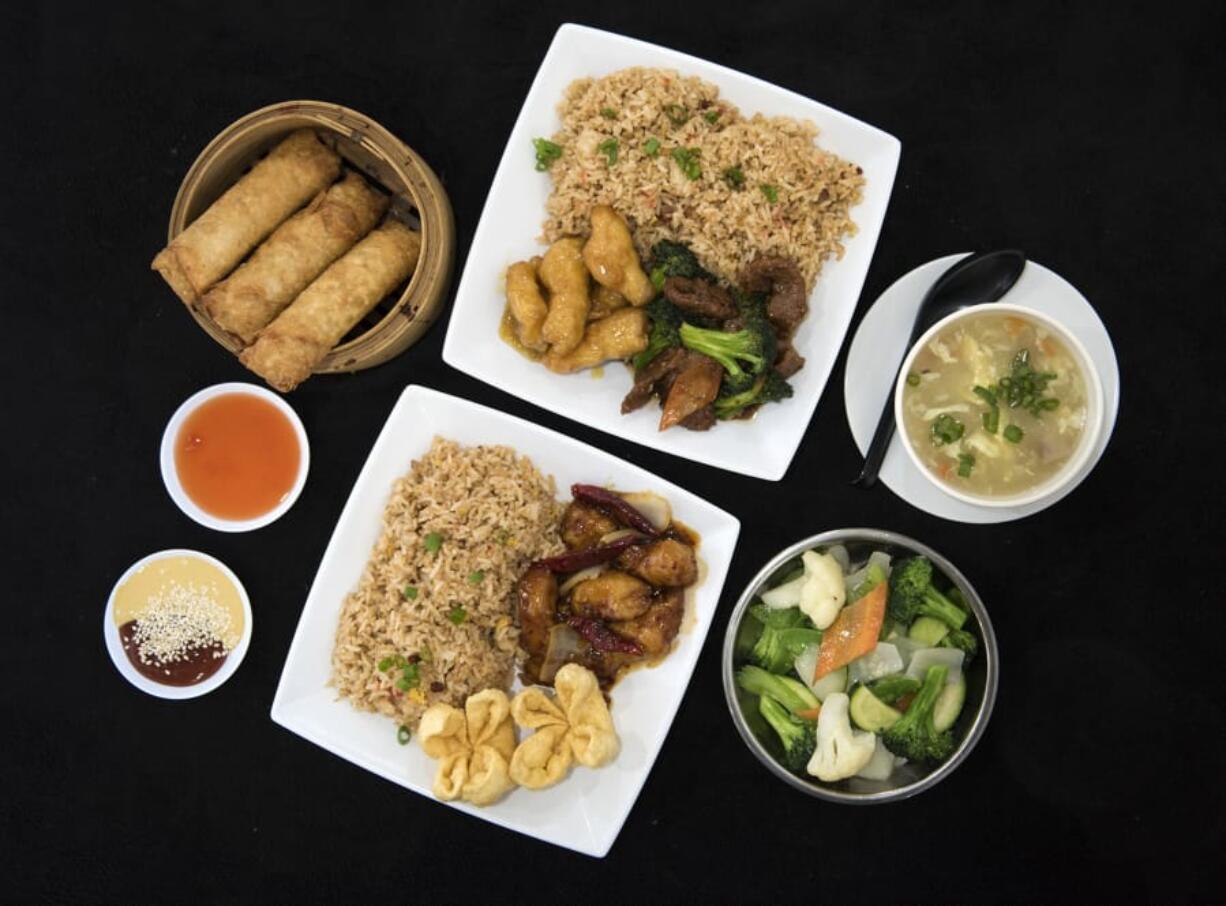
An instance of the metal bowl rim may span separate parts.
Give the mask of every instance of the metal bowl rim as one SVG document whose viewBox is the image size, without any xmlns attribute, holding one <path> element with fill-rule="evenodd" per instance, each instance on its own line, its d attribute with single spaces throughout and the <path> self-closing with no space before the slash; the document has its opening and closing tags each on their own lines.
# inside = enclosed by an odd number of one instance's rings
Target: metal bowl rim
<svg viewBox="0 0 1226 906">
<path fill-rule="evenodd" d="M 999 672 L 999 651 L 990 618 L 976 589 L 947 558 L 926 545 L 900 533 L 873 528 L 848 528 L 829 530 L 801 539 L 784 549 L 764 565 L 745 588 L 732 611 L 726 628 L 721 659 L 721 670 L 727 708 L 740 736 L 752 753 L 770 772 L 793 788 L 812 796 L 832 802 L 863 805 L 893 802 L 909 798 L 931 788 L 953 772 L 965 759 L 983 735 L 995 703 Z M 804 550 L 848 541 L 886 544 L 907 549 L 930 559 L 964 594 L 981 631 L 983 649 L 981 653 L 986 669 L 983 695 L 973 722 L 952 756 L 936 769 L 917 781 L 894 789 L 864 794 L 833 790 L 815 781 L 809 782 L 788 771 L 776 762 L 746 724 L 736 697 L 732 663 L 735 640 L 746 609 L 760 587 L 779 566 Z"/>
</svg>

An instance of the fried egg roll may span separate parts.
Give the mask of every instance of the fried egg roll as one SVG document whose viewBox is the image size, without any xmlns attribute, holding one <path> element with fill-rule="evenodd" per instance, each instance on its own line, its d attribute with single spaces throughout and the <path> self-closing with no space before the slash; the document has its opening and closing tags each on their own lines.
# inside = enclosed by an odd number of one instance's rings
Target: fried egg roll
<svg viewBox="0 0 1226 906">
<path fill-rule="evenodd" d="M 304 380 L 338 342 L 383 298 L 413 273 L 420 249 L 420 235 L 400 222 L 389 218 L 331 265 L 261 332 L 255 343 L 240 354 L 240 361 L 278 390 L 288 392 Z"/>
<path fill-rule="evenodd" d="M 248 344 L 326 268 L 372 229 L 388 207 L 388 199 L 373 188 L 357 173 L 349 172 L 341 181 L 322 192 L 304 209 L 279 226 L 233 274 L 205 294 L 202 307 L 216 323 Z"/>
<path fill-rule="evenodd" d="M 305 129 L 292 133 L 232 186 L 155 257 L 151 267 L 159 272 L 185 303 L 196 306 L 202 294 L 233 270 L 244 257 L 290 215 L 337 178 L 341 165 L 339 156 L 320 141 L 313 131 Z"/>
</svg>

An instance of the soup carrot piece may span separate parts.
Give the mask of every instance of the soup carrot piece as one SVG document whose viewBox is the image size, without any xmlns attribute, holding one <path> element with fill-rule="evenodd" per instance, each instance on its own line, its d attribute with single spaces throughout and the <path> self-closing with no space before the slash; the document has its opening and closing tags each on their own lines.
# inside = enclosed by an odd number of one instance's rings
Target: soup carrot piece
<svg viewBox="0 0 1226 906">
<path fill-rule="evenodd" d="M 1026 326 L 1026 322 L 1022 319 L 1010 316 L 1004 316 L 1003 322 L 1007 332 L 1012 336 L 1018 336 Z"/>
<path fill-rule="evenodd" d="M 820 714 L 820 703 L 818 706 L 810 709 L 805 709 L 794 711 L 795 715 L 800 718 L 806 720 L 817 720 Z"/>
<path fill-rule="evenodd" d="M 888 590 L 888 582 L 881 582 L 861 599 L 841 610 L 832 625 L 824 632 L 820 645 L 814 677 L 815 681 L 873 650 L 877 645 L 885 614 Z"/>
</svg>

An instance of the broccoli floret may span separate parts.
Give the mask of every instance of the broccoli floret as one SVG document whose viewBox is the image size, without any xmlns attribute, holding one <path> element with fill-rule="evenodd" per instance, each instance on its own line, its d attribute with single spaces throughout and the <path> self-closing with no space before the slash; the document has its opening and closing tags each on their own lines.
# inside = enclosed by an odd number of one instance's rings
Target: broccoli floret
<svg viewBox="0 0 1226 906">
<path fill-rule="evenodd" d="M 750 615 L 763 624 L 763 631 L 755 643 L 749 656 L 752 661 L 764 669 L 773 673 L 785 673 L 792 668 L 794 660 L 807 645 L 821 642 L 821 631 L 806 625 L 808 621 L 799 608 L 771 609 L 761 605 L 750 608 Z"/>
<path fill-rule="evenodd" d="M 715 415 L 720 419 L 731 419 L 742 413 L 746 408 L 789 398 L 793 395 L 793 387 L 776 371 L 772 369 L 765 374 L 756 378 L 749 389 L 738 393 L 731 393 L 718 397 L 714 403 Z"/>
<path fill-rule="evenodd" d="M 775 338 L 765 321 L 746 324 L 740 331 L 732 332 L 697 327 L 688 323 L 682 323 L 679 332 L 682 345 L 711 358 L 720 363 L 726 371 L 725 385 L 733 392 L 739 392 L 750 388 L 755 377 L 763 373 L 773 364 L 775 356 Z"/>
<path fill-rule="evenodd" d="M 979 648 L 976 636 L 967 631 L 959 629 L 953 629 L 937 643 L 939 647 L 951 648 L 963 651 L 965 656 L 963 663 L 964 668 L 969 665 L 976 656 Z"/>
<path fill-rule="evenodd" d="M 816 725 L 814 721 L 802 720 L 796 717 L 771 697 L 764 695 L 759 700 L 759 711 L 779 737 L 783 750 L 782 764 L 789 770 L 796 773 L 803 773 L 816 747 Z"/>
<path fill-rule="evenodd" d="M 910 624 L 920 616 L 926 615 L 941 620 L 954 629 L 960 629 L 967 618 L 967 614 L 950 601 L 932 585 L 933 565 L 926 557 L 915 557 L 896 564 L 891 573 L 888 606 L 889 617 L 901 623 Z"/>
<path fill-rule="evenodd" d="M 879 699 L 889 705 L 895 706 L 900 699 L 907 695 L 914 694 L 920 687 L 919 681 L 903 674 L 891 674 L 869 683 L 869 690 Z"/>
<path fill-rule="evenodd" d="M 955 739 L 949 730 L 938 732 L 933 724 L 933 710 L 939 695 L 945 684 L 949 669 L 942 665 L 934 665 L 927 669 L 923 682 L 915 698 L 902 716 L 883 732 L 881 739 L 890 752 L 912 761 L 927 762 L 942 761 L 949 757 L 955 747 Z"/>
<path fill-rule="evenodd" d="M 666 349 L 680 345 L 679 329 L 682 323 L 682 316 L 680 310 L 661 294 L 648 304 L 645 309 L 651 321 L 648 345 L 632 359 L 635 370 L 643 368 Z"/>
<path fill-rule="evenodd" d="M 810 689 L 798 680 L 791 677 L 778 675 L 753 665 L 745 665 L 736 672 L 736 683 L 743 689 L 751 694 L 771 698 L 792 712 L 808 711 L 820 707 L 820 702 Z"/>
<path fill-rule="evenodd" d="M 672 276 L 691 278 L 701 278 L 715 283 L 715 277 L 700 265 L 694 253 L 683 243 L 661 239 L 651 249 L 650 271 L 654 278 L 659 274 L 659 282 L 661 286 L 664 278 Z"/>
</svg>

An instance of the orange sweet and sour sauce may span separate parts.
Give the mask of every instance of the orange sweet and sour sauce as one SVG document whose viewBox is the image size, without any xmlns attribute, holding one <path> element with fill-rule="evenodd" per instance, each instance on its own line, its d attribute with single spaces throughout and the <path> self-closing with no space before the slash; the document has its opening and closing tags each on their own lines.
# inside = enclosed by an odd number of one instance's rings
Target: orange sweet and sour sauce
<svg viewBox="0 0 1226 906">
<path fill-rule="evenodd" d="M 179 430 L 175 445 L 175 466 L 182 487 L 196 505 L 219 519 L 241 520 L 256 518 L 275 508 L 293 488 L 298 474 L 301 452 L 295 429 L 288 418 L 272 403 L 252 394 L 236 392 L 221 395 L 207 400 L 190 413 Z"/>
</svg>

